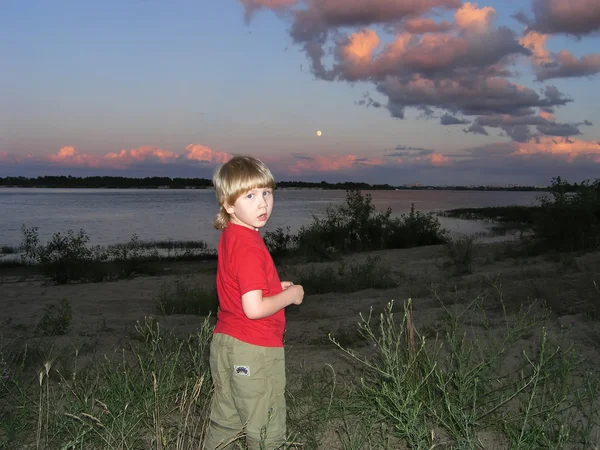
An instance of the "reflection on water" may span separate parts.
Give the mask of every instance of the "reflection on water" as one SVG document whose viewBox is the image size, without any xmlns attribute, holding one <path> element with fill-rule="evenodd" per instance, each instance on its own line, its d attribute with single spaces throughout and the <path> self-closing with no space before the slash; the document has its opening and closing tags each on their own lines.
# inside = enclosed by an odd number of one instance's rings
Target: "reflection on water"
<svg viewBox="0 0 600 450">
<path fill-rule="evenodd" d="M 39 227 L 39 236 L 43 242 L 51 237 L 53 233 L 84 229 L 91 239 L 91 244 L 107 245 L 126 242 L 136 233 L 141 241 L 162 240 L 204 240 L 214 249 L 220 233 L 211 226 L 217 207 L 213 190 L 143 190 L 121 189 L 0 189 L 0 245 L 18 246 L 21 240 L 21 226 Z M 533 205 L 540 194 L 535 192 L 433 191 L 371 191 L 374 205 L 381 210 L 391 207 L 394 215 L 408 213 L 412 203 L 418 211 L 426 212 L 468 207 L 523 205 Z M 266 230 L 290 227 L 291 232 L 295 232 L 303 225 L 308 225 L 314 216 L 321 216 L 329 205 L 342 204 L 346 195 L 344 191 L 290 190 L 276 191 L 274 212 Z M 452 233 L 479 234 L 489 233 L 491 224 L 440 217 L 440 223 Z"/>
</svg>

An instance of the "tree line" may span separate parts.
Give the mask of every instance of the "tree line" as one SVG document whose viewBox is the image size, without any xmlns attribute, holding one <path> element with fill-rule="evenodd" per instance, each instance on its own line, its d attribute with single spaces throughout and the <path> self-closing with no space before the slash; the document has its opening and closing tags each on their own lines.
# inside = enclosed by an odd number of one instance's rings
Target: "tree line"
<svg viewBox="0 0 600 450">
<path fill-rule="evenodd" d="M 20 177 L 0 177 L 0 187 L 27 187 L 50 188 L 131 188 L 154 189 L 162 188 L 177 189 L 204 189 L 212 187 L 212 180 L 205 178 L 189 178 L 149 177 L 141 178 L 110 176 L 93 176 L 85 177 L 63 176 L 41 176 L 33 178 L 18 176 Z M 524 186 L 511 186 L 507 187 L 495 186 L 434 186 L 420 185 L 416 186 L 381 184 L 371 184 L 363 182 L 340 182 L 332 183 L 324 181 L 317 182 L 299 181 L 279 181 L 276 185 L 281 188 L 349 190 L 393 190 L 397 189 L 426 190 L 500 190 L 521 191 L 546 190 L 546 187 Z M 571 187 L 576 190 L 577 182 Z"/>
</svg>

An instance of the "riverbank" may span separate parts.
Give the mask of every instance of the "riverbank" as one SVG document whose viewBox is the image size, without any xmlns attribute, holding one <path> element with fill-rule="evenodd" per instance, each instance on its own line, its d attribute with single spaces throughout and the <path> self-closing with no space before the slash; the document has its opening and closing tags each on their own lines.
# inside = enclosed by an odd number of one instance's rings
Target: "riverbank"
<svg viewBox="0 0 600 450">
<path fill-rule="evenodd" d="M 352 292 L 315 292 L 307 289 L 304 304 L 287 310 L 286 354 L 290 376 L 290 391 L 299 395 L 301 384 L 325 370 L 335 374 L 339 384 L 356 382 L 362 370 L 328 339 L 329 333 L 346 347 L 369 355 L 374 351 L 358 329 L 359 314 L 368 315 L 371 308 L 375 318 L 384 311 L 389 301 L 395 300 L 395 311 L 400 312 L 402 303 L 411 298 L 416 334 L 429 340 L 444 339 L 445 316 L 448 310 L 469 310 L 476 298 L 485 314 L 490 333 L 485 333 L 476 310 L 464 329 L 483 346 L 492 345 L 489 336 L 494 336 L 528 309 L 531 325 L 503 356 L 502 371 L 508 373 L 519 368 L 523 349 L 534 359 L 539 347 L 542 328 L 552 336 L 553 342 L 572 347 L 572 355 L 584 361 L 577 368 L 579 376 L 586 371 L 596 370 L 594 362 L 600 357 L 600 293 L 594 285 L 600 269 L 600 253 L 548 255 L 527 255 L 518 242 L 474 245 L 470 269 L 459 268 L 443 245 L 355 254 L 345 260 L 346 266 L 364 267 L 374 263 L 393 280 L 394 287 L 362 289 Z M 4 367 L 5 377 L 18 376 L 36 377 L 37 370 L 48 360 L 62 373 L 70 367 L 75 353 L 80 367 L 130 350 L 129 340 L 135 338 L 137 326 L 151 316 L 162 328 L 183 337 L 197 332 L 203 320 L 203 316 L 181 314 L 165 315 L 159 310 L 160 299 L 169 288 L 178 284 L 192 290 L 210 291 L 214 286 L 216 261 L 163 262 L 156 275 L 101 283 L 50 285 L 31 272 L 0 271 L 2 319 L 2 354 L 6 355 L 26 346 L 35 359 L 27 363 L 27 372 L 16 375 L 14 367 Z M 341 419 L 325 419 L 309 429 L 293 409 L 290 413 L 290 426 L 300 443 L 317 438 L 319 445 L 311 448 L 342 449 Z M 339 273 L 340 262 L 301 264 L 283 261 L 280 266 L 281 278 L 302 281 L 318 274 Z M 56 315 L 65 299 L 70 306 L 69 319 L 65 319 L 65 333 L 57 336 L 40 335 L 40 325 L 51 310 Z M 482 428 L 480 432 L 486 448 L 507 448 L 506 436 L 492 428 Z M 7 415 L 7 399 L 0 397 L 0 410 Z M 4 430 L 0 442 L 7 442 L 11 435 Z M 50 379 L 60 380 L 56 372 L 52 372 Z M 371 438 L 375 444 L 375 427 Z"/>
</svg>

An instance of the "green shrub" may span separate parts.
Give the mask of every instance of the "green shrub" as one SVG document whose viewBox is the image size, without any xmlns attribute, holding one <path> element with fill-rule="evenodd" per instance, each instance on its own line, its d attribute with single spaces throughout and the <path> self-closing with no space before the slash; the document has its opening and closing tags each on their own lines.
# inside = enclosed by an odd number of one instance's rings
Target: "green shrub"
<svg viewBox="0 0 600 450">
<path fill-rule="evenodd" d="M 24 251 L 23 258 L 39 264 L 43 273 L 48 276 L 57 284 L 64 284 L 72 280 L 79 280 L 84 276 L 93 257 L 93 250 L 88 248 L 89 236 L 81 229 L 77 234 L 72 230 L 68 230 L 66 234 L 55 233 L 48 243 L 44 245 L 39 242 L 37 227 L 27 228 L 23 225 L 22 230 L 23 238 L 22 247 Z"/>
<path fill-rule="evenodd" d="M 158 295 L 157 301 L 159 311 L 165 315 L 180 314 L 184 314 L 205 315 L 216 312 L 218 307 L 218 299 L 216 290 L 209 291 L 185 284 L 182 280 L 178 280 L 163 284 Z"/>
<path fill-rule="evenodd" d="M 323 217 L 314 216 L 311 224 L 301 227 L 297 234 L 293 235 L 280 228 L 274 232 L 266 232 L 265 239 L 267 246 L 274 255 L 289 254 L 298 254 L 314 261 L 323 261 L 335 259 L 340 253 L 410 247 L 444 243 L 445 233 L 435 215 L 416 212 L 412 204 L 410 214 L 404 214 L 399 217 L 392 217 L 391 207 L 383 212 L 377 212 L 370 193 L 363 195 L 359 190 L 348 190 L 346 194 L 346 201 L 341 205 L 327 207 Z"/>
<path fill-rule="evenodd" d="M 140 242 L 135 234 L 128 243 L 105 248 L 98 246 L 88 246 L 90 238 L 83 229 L 76 233 L 72 230 L 68 230 L 65 234 L 58 232 L 45 244 L 40 243 L 37 227 L 28 228 L 22 226 L 22 245 L 23 251 L 22 264 L 31 263 L 37 265 L 41 273 L 57 284 L 65 284 L 73 281 L 82 282 L 97 282 L 125 278 L 141 274 L 156 274 L 156 267 L 152 262 L 159 259 L 158 250 L 148 248 Z"/>
<path fill-rule="evenodd" d="M 68 299 L 63 299 L 57 307 L 53 304 L 46 306 L 44 315 L 36 327 L 35 334 L 46 336 L 57 336 L 64 335 L 67 331 L 71 323 L 72 315 L 71 305 Z"/>
<path fill-rule="evenodd" d="M 535 223 L 535 233 L 544 246 L 560 251 L 571 251 L 597 248 L 600 244 L 600 178 L 592 182 L 586 181 L 578 185 L 572 185 L 558 177 L 552 180 L 551 197 L 544 197 L 540 199 L 542 207 Z"/>
</svg>

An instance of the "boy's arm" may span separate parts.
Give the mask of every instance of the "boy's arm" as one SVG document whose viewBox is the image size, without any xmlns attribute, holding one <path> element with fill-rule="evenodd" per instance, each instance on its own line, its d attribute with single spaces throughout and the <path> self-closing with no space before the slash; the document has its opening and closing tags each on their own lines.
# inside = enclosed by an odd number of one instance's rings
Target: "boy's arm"
<svg viewBox="0 0 600 450">
<path fill-rule="evenodd" d="M 256 290 L 250 291 L 242 295 L 242 305 L 245 315 L 250 319 L 259 319 L 271 316 L 280 310 L 292 304 L 298 305 L 302 303 L 304 291 L 301 285 L 290 285 L 289 287 L 278 294 L 268 297 L 263 297 L 262 290 Z"/>
</svg>

